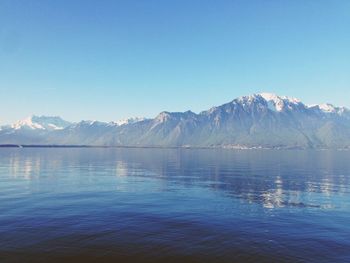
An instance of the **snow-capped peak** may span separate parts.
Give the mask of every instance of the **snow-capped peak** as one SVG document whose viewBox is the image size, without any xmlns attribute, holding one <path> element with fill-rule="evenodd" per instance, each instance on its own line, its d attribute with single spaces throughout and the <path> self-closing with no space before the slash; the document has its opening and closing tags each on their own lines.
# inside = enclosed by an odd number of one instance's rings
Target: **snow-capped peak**
<svg viewBox="0 0 350 263">
<path fill-rule="evenodd" d="M 282 100 L 287 101 L 292 103 L 297 104 L 301 102 L 299 99 L 293 97 L 283 96 L 279 96 L 275 94 L 271 93 L 261 93 L 257 94 L 259 95 L 265 99 L 265 100 L 270 101 L 274 101 L 276 102 Z"/>
<path fill-rule="evenodd" d="M 10 126 L 13 128 L 17 130 L 26 127 L 24 128 L 35 129 L 43 129 L 45 128 L 41 125 L 37 123 L 33 122 L 33 117 L 35 116 L 30 116 L 22 120 L 17 121 L 17 122 Z"/>
<path fill-rule="evenodd" d="M 350 110 L 345 107 L 337 107 L 332 104 L 326 103 L 322 103 L 324 104 L 319 104 L 309 105 L 308 108 L 311 109 L 316 109 L 324 113 L 328 114 L 332 114 L 345 115 L 350 116 Z"/>
<path fill-rule="evenodd" d="M 70 125 L 70 123 L 56 116 L 50 117 L 52 116 L 38 116 L 32 115 L 34 116 L 30 116 L 11 125 L 11 129 L 12 128 L 16 130 L 22 129 L 41 130 L 58 130 L 63 129 L 69 125 Z"/>
<path fill-rule="evenodd" d="M 316 108 L 324 112 L 329 113 L 335 113 L 337 112 L 337 108 L 335 107 L 331 104 L 327 103 L 322 103 L 324 104 L 318 104 L 310 105 L 309 108 Z"/>
<path fill-rule="evenodd" d="M 146 120 L 146 118 L 142 117 L 133 117 L 131 118 L 123 119 L 116 121 L 115 121 L 112 123 L 118 126 L 127 125 L 125 124 L 130 124 Z"/>
<path fill-rule="evenodd" d="M 259 95 L 265 99 L 266 100 L 272 100 L 274 101 L 280 99 L 280 97 L 275 94 L 271 93 L 259 93 L 261 94 L 257 94 Z"/>
<path fill-rule="evenodd" d="M 316 105 L 321 111 L 328 113 L 335 113 L 337 111 L 335 107 L 331 104 L 326 103 L 322 104 Z"/>
<path fill-rule="evenodd" d="M 285 96 L 279 96 L 275 94 L 271 93 L 260 93 L 256 95 L 258 95 L 265 99 L 268 104 L 269 109 L 276 111 L 281 111 L 287 106 L 291 106 L 288 104 L 298 104 L 302 102 L 299 99 Z"/>
</svg>

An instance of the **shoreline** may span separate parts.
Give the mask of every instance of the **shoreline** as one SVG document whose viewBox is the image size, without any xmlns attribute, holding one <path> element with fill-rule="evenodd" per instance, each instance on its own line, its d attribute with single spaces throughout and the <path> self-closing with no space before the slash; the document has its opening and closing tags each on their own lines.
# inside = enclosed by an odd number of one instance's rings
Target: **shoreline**
<svg viewBox="0 0 350 263">
<path fill-rule="evenodd" d="M 93 145 L 58 145 L 54 144 L 50 145 L 42 144 L 0 144 L 0 148 L 110 148 L 143 149 L 214 149 L 237 150 L 320 150 L 318 151 L 326 150 L 349 151 L 350 148 L 332 148 L 310 147 L 269 147 L 257 146 L 253 147 L 239 146 L 127 146 L 119 145 L 115 146 Z"/>
</svg>

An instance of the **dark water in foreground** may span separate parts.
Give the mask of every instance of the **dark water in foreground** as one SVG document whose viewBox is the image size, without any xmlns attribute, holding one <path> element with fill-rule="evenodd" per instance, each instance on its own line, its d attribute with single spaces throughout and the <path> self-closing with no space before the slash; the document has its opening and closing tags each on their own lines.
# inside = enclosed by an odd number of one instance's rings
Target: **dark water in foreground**
<svg viewBox="0 0 350 263">
<path fill-rule="evenodd" d="M 263 151 L 148 149 L 42 149 L 38 148 L 4 149 L 0 150 L 0 262 L 317 262 L 350 262 L 350 151 Z"/>
</svg>

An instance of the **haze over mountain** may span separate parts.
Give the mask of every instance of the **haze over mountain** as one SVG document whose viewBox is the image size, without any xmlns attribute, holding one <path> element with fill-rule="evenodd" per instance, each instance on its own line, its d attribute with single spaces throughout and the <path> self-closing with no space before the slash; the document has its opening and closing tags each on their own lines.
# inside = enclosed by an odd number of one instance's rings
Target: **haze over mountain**
<svg viewBox="0 0 350 263">
<path fill-rule="evenodd" d="M 334 106 L 330 104 L 306 105 L 297 99 L 268 93 L 262 93 L 237 98 L 230 102 L 197 114 L 191 111 L 183 112 L 162 112 L 153 119 L 137 118 L 114 122 L 82 121 L 78 123 L 72 123 L 65 121 L 58 117 L 33 116 L 9 126 L 2 126 L 0 130 L 0 144 L 19 144 L 28 145 L 32 144 L 49 145 L 80 145 L 103 146 L 149 146 L 210 147 L 251 148 L 350 148 L 350 112 L 348 108 Z"/>
</svg>

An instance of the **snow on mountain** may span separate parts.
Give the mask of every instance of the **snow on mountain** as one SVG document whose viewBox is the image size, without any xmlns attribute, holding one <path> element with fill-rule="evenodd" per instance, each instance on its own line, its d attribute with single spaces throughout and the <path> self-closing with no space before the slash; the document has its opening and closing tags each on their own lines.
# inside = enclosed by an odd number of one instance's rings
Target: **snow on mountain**
<svg viewBox="0 0 350 263">
<path fill-rule="evenodd" d="M 337 107 L 332 104 L 326 103 L 322 104 L 318 104 L 310 105 L 307 107 L 310 109 L 316 110 L 322 113 L 327 114 L 335 114 L 339 116 L 341 116 L 350 117 L 350 110 L 344 107 Z"/>
<path fill-rule="evenodd" d="M 287 101 L 291 103 L 297 104 L 301 102 L 299 99 L 293 97 L 283 96 L 279 96 L 275 94 L 271 93 L 259 93 L 258 95 L 262 96 L 265 100 L 269 101 L 270 100 L 276 102 L 276 103 L 282 101 L 280 100 L 284 100 Z"/>
<path fill-rule="evenodd" d="M 337 108 L 331 104 L 325 103 L 323 104 L 318 104 L 308 105 L 308 108 L 311 109 L 317 110 L 322 112 L 325 113 L 337 113 Z"/>
<path fill-rule="evenodd" d="M 335 107 L 331 104 L 320 104 L 319 106 L 318 104 L 319 109 L 323 111 L 324 112 L 335 113 L 337 111 Z"/>
<path fill-rule="evenodd" d="M 127 125 L 127 124 L 131 124 L 146 120 L 146 118 L 142 117 L 131 117 L 133 118 L 122 119 L 117 121 L 111 122 L 114 124 L 118 126 Z"/>
<path fill-rule="evenodd" d="M 165 122 L 171 118 L 171 113 L 165 111 L 163 112 L 162 112 L 156 116 L 155 121 L 161 123 Z"/>
<path fill-rule="evenodd" d="M 67 126 L 67 129 L 71 130 L 85 128 L 90 128 L 103 127 L 107 127 L 114 126 L 116 125 L 112 122 L 108 123 L 107 122 L 103 122 L 95 120 L 82 120 L 82 121 L 75 123 L 70 124 L 72 125 Z"/>
<path fill-rule="evenodd" d="M 316 110 L 322 113 L 331 114 L 329 113 L 340 115 L 350 115 L 350 110 L 344 107 L 337 107 L 331 104 L 327 103 L 322 104 L 306 105 L 296 98 L 285 96 L 279 96 L 275 94 L 271 93 L 260 93 L 256 94 L 239 97 L 232 102 L 245 108 L 249 107 L 253 105 L 257 106 L 258 105 L 262 108 L 264 108 L 264 101 L 268 109 L 274 112 L 280 112 L 289 111 L 296 112 L 302 110 L 308 110 L 306 109 Z M 219 107 L 215 107 L 210 110 L 212 111 L 214 110 Z"/>
<path fill-rule="evenodd" d="M 280 112 L 284 110 L 287 106 L 290 109 L 292 109 L 291 104 L 292 104 L 296 105 L 301 103 L 302 102 L 298 99 L 284 96 L 277 96 L 276 94 L 268 93 L 261 93 L 256 95 L 259 95 L 265 99 L 268 105 L 269 109 L 275 111 Z"/>
<path fill-rule="evenodd" d="M 27 117 L 26 119 L 18 121 L 10 126 L 14 129 L 17 130 L 23 129 L 36 130 L 60 130 L 65 128 L 71 124 L 70 122 L 66 121 L 59 117 L 55 116 L 54 117 L 48 116 L 38 116 L 32 115 L 34 116 Z"/>
</svg>

